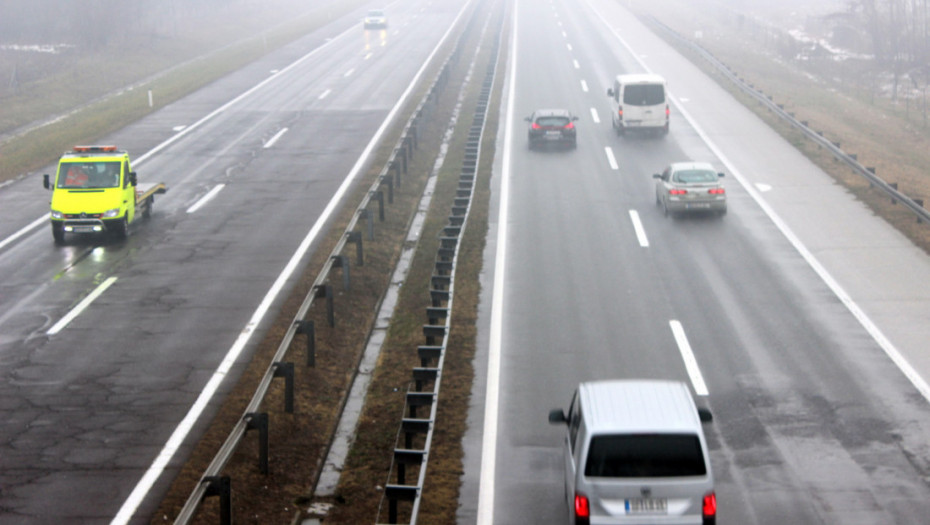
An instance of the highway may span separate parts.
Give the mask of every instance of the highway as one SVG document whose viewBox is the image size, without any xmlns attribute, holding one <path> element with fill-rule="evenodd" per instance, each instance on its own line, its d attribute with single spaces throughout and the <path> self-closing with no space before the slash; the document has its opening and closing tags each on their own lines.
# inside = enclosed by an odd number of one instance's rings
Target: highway
<svg viewBox="0 0 930 525">
<path fill-rule="evenodd" d="M 156 199 L 153 218 L 134 227 L 127 242 L 77 239 L 62 248 L 54 246 L 47 221 L 48 195 L 38 175 L 22 178 L 0 189 L 0 334 L 0 419 L 0 523 L 65 523 L 148 522 L 161 497 L 238 374 L 315 245 L 316 238 L 364 168 L 380 128 L 466 4 L 446 0 L 417 0 L 393 3 L 387 30 L 362 30 L 362 8 L 100 141 L 130 151 L 140 180 L 166 182 L 169 193 Z"/>
<path fill-rule="evenodd" d="M 930 509 L 930 392 L 926 346 L 930 267 L 924 254 L 883 223 L 639 21 L 619 1 L 515 0 L 494 180 L 493 215 L 485 261 L 476 382 L 472 404 L 459 523 L 498 524 L 559 523 L 568 512 L 563 498 L 562 428 L 547 424 L 549 408 L 566 408 L 579 381 L 609 378 L 664 378 L 688 382 L 699 404 L 711 408 L 715 420 L 706 427 L 717 485 L 718 524 L 925 523 Z M 666 138 L 618 137 L 612 132 L 606 91 L 616 74 L 650 71 L 667 77 L 672 98 L 671 132 Z M 724 217 L 665 218 L 655 204 L 653 175 L 672 160 L 706 160 L 725 173 L 730 212 Z M 528 151 L 523 117 L 548 106 L 566 108 L 580 116 L 576 151 Z"/>
<path fill-rule="evenodd" d="M 546 422 L 549 408 L 565 408 L 578 381 L 606 378 L 664 378 L 685 381 L 716 418 L 707 427 L 721 524 L 925 523 L 930 512 L 930 361 L 924 342 L 930 337 L 930 264 L 927 257 L 862 206 L 735 100 L 613 0 L 507 0 L 513 15 L 493 180 L 492 221 L 484 263 L 476 377 L 469 419 L 459 524 L 563 523 L 561 429 Z M 48 195 L 36 173 L 0 187 L 0 495 L 0 524 L 149 522 L 162 495 L 250 355 L 277 306 L 316 245 L 316 235 L 366 162 L 365 152 L 417 72 L 464 7 L 453 0 L 406 0 L 389 3 L 389 30 L 363 32 L 360 9 L 101 141 L 131 151 L 140 180 L 167 183 L 151 220 L 135 226 L 127 242 L 75 242 L 57 248 L 47 225 Z M 666 218 L 655 205 L 653 175 L 673 160 L 707 160 L 725 173 L 730 212 L 724 217 Z M 668 137 L 617 137 L 611 129 L 607 87 L 616 74 L 649 71 L 669 79 L 672 126 Z M 579 115 L 577 150 L 529 151 L 522 118 L 545 107 L 564 107 Z"/>
</svg>

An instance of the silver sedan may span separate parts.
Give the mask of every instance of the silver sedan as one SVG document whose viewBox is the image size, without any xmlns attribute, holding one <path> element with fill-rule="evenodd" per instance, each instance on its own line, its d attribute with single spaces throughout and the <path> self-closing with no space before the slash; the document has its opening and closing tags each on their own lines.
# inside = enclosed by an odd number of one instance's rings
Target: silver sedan
<svg viewBox="0 0 930 525">
<path fill-rule="evenodd" d="M 656 204 L 662 208 L 666 216 L 695 211 L 711 212 L 721 215 L 725 214 L 727 210 L 726 192 L 720 179 L 724 177 L 724 173 L 719 173 L 707 162 L 678 162 L 670 164 L 661 174 L 654 174 L 653 178 L 657 179 L 656 186 Z"/>
</svg>

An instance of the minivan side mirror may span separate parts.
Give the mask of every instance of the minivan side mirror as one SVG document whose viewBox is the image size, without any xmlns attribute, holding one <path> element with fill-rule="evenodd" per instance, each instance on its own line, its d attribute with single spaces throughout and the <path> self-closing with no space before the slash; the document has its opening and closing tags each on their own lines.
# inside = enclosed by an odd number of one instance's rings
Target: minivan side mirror
<svg viewBox="0 0 930 525">
<path fill-rule="evenodd" d="M 718 174 L 717 174 L 719 178 L 721 178 L 725 177 L 725 174 L 722 172 L 718 172 Z"/>
<path fill-rule="evenodd" d="M 579 117 L 577 116 L 573 116 L 571 120 L 574 121 L 580 120 L 579 119 Z"/>
<path fill-rule="evenodd" d="M 549 424 L 558 424 L 563 423 L 567 425 L 568 421 L 562 409 L 552 409 L 549 413 Z"/>
<path fill-rule="evenodd" d="M 709 409 L 703 407 L 699 407 L 698 412 L 699 418 L 702 423 L 707 423 L 713 421 L 713 415 Z"/>
<path fill-rule="evenodd" d="M 663 175 L 656 173 L 652 175 L 652 178 L 659 179 L 661 179 Z"/>
<path fill-rule="evenodd" d="M 50 189 L 51 187 L 50 179 L 50 175 L 48 174 L 44 174 L 43 179 L 43 185 L 45 189 Z"/>
<path fill-rule="evenodd" d="M 608 88 L 607 92 L 607 96 L 609 97 L 613 97 L 614 95 L 613 89 L 612 88 Z"/>
</svg>

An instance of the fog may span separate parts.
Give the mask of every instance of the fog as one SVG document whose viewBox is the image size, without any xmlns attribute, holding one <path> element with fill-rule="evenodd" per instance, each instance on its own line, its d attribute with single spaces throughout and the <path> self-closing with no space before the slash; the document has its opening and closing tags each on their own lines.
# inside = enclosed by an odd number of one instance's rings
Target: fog
<svg viewBox="0 0 930 525">
<path fill-rule="evenodd" d="M 330 8 L 341 4 L 336 0 L 0 0 L 0 108 L 0 140 L 6 134 L 55 115 L 156 74 L 172 66 L 204 55 L 235 42 L 257 37 L 277 26 L 322 12 L 327 15 Z"/>
</svg>

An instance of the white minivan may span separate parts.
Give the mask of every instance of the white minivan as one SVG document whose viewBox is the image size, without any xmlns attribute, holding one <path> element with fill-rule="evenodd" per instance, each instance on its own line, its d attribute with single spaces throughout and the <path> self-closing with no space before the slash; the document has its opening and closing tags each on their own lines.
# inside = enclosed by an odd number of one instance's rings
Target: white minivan
<svg viewBox="0 0 930 525">
<path fill-rule="evenodd" d="M 669 117 L 670 113 L 667 97 L 667 88 L 665 79 L 659 75 L 651 74 L 623 74 L 615 78 L 613 87 L 608 89 L 607 93 L 614 101 L 616 105 L 612 120 L 614 129 L 618 135 L 622 135 L 629 131 L 648 131 L 660 133 L 665 136 L 669 130 Z"/>
<path fill-rule="evenodd" d="M 564 441 L 565 493 L 570 523 L 574 525 L 614 524 L 713 525 L 716 519 L 716 500 L 713 475 L 701 422 L 712 420 L 709 410 L 697 408 L 686 384 L 676 381 L 654 380 L 607 380 L 581 383 L 575 392 L 567 414 L 560 408 L 549 413 L 549 423 L 567 425 Z"/>
</svg>

